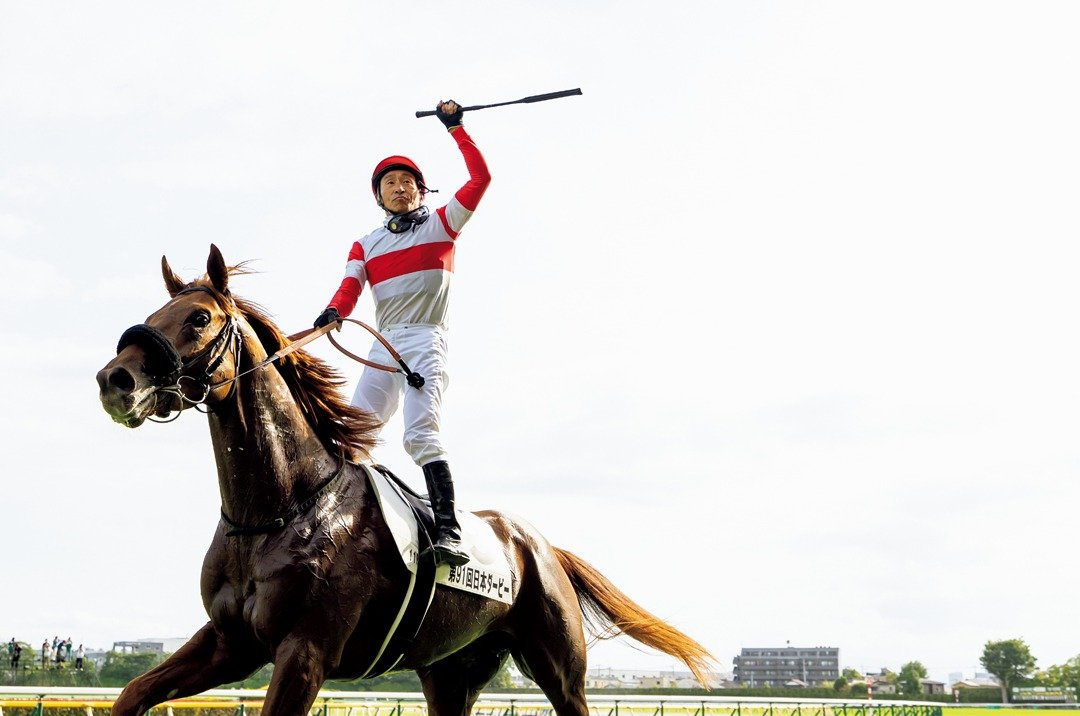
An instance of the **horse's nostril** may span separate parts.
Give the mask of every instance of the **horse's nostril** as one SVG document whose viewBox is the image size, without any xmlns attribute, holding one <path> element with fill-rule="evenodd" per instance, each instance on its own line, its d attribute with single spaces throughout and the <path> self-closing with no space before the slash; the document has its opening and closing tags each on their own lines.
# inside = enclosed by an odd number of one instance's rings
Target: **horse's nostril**
<svg viewBox="0 0 1080 716">
<path fill-rule="evenodd" d="M 108 385 L 124 393 L 129 393 L 135 389 L 136 383 L 134 378 L 127 369 L 120 367 L 116 367 L 110 372 L 107 379 Z"/>
</svg>

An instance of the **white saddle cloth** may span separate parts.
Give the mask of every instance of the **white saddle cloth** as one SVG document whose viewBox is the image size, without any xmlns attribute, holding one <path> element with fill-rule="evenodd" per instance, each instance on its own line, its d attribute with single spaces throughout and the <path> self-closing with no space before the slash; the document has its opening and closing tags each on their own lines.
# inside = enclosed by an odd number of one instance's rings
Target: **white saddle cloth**
<svg viewBox="0 0 1080 716">
<path fill-rule="evenodd" d="M 471 513 L 458 510 L 457 515 L 462 534 L 461 549 L 471 557 L 468 563 L 458 568 L 440 564 L 436 573 L 436 584 L 472 593 L 508 604 L 513 604 L 517 586 L 506 552 L 489 524 Z M 419 527 L 411 508 L 402 495 L 399 487 L 377 470 L 370 467 L 368 471 L 386 522 L 390 529 L 404 563 L 411 572 L 416 572 L 420 549 Z"/>
</svg>

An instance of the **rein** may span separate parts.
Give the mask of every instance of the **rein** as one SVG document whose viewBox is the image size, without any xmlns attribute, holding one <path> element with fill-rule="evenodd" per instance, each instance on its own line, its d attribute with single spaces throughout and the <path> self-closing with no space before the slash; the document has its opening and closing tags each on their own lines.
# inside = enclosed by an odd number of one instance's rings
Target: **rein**
<svg viewBox="0 0 1080 716">
<path fill-rule="evenodd" d="M 409 385 L 418 389 L 424 385 L 424 377 L 412 371 L 384 336 L 367 324 L 355 319 L 340 317 L 337 321 L 318 328 L 309 329 L 287 336 L 290 344 L 279 350 L 261 362 L 225 381 L 212 385 L 211 390 L 218 388 L 275 362 L 322 336 L 326 335 L 333 346 L 343 354 L 357 362 L 376 369 L 405 375 Z M 372 334 L 387 350 L 400 367 L 385 365 L 365 359 L 347 350 L 329 333 L 334 329 L 340 330 L 345 322 L 357 324 Z"/>
</svg>

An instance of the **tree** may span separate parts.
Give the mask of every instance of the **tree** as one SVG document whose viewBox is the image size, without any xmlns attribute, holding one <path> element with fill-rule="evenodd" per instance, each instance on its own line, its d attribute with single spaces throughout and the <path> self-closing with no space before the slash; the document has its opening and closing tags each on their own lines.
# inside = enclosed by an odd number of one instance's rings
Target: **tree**
<svg viewBox="0 0 1080 716">
<path fill-rule="evenodd" d="M 833 690 L 837 692 L 841 692 L 845 690 L 848 686 L 849 682 L 844 676 L 839 676 L 833 683 Z"/>
<path fill-rule="evenodd" d="M 928 673 L 926 668 L 918 661 L 910 661 L 901 666 L 898 679 L 902 694 L 908 695 L 918 695 L 921 691 L 921 680 L 927 677 Z"/>
<path fill-rule="evenodd" d="M 118 687 L 125 686 L 128 682 L 152 668 L 164 660 L 164 654 L 149 652 L 127 654 L 111 651 L 106 654 L 106 659 L 99 675 L 100 682 L 103 686 Z"/>
<path fill-rule="evenodd" d="M 1080 655 L 1067 660 L 1064 664 L 1051 666 L 1035 675 L 1034 679 L 1040 686 L 1059 687 L 1071 687 L 1080 691 Z"/>
<path fill-rule="evenodd" d="M 998 679 L 1001 688 L 1003 704 L 1010 702 L 1011 688 L 1029 678 L 1036 665 L 1036 661 L 1025 642 L 1020 638 L 1000 641 L 988 641 L 985 645 L 980 661 L 983 667 Z"/>
<path fill-rule="evenodd" d="M 862 674 L 856 669 L 848 667 L 843 669 L 841 676 L 849 682 L 861 681 L 863 678 Z"/>
<path fill-rule="evenodd" d="M 493 691 L 506 691 L 514 688 L 514 684 L 510 670 L 510 666 L 511 660 L 507 660 L 502 665 L 497 673 L 493 678 L 486 688 Z"/>
</svg>

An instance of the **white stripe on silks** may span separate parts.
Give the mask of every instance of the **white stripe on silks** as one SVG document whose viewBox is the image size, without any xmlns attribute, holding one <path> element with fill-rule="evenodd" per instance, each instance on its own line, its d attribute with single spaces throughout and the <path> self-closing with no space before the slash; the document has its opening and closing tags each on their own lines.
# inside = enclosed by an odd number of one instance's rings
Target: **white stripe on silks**
<svg viewBox="0 0 1080 716">
<path fill-rule="evenodd" d="M 439 269 L 420 270 L 390 278 L 373 285 L 372 290 L 377 302 L 393 297 L 409 294 L 433 294 L 438 292 L 442 286 L 452 280 L 452 273 Z"/>
<path fill-rule="evenodd" d="M 428 221 L 418 227 L 396 235 L 383 226 L 360 240 L 366 260 L 370 260 L 388 253 L 426 244 L 452 240 L 436 217 L 429 217 Z"/>
<path fill-rule="evenodd" d="M 473 212 L 465 208 L 455 197 L 446 205 L 445 215 L 447 222 L 451 228 L 455 233 L 460 233 L 462 229 L 473 213 Z"/>
<path fill-rule="evenodd" d="M 347 262 L 346 269 L 346 276 L 355 278 L 362 286 L 366 279 L 366 273 L 365 262 L 358 260 L 351 260 Z"/>
</svg>

